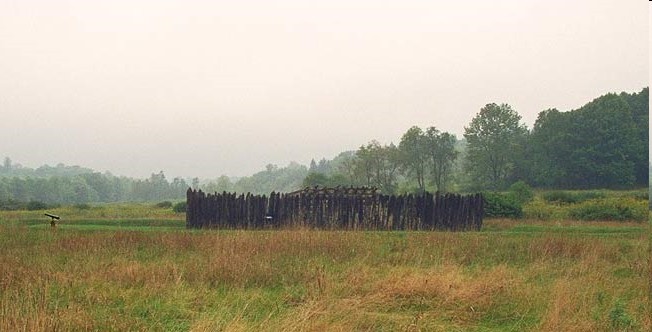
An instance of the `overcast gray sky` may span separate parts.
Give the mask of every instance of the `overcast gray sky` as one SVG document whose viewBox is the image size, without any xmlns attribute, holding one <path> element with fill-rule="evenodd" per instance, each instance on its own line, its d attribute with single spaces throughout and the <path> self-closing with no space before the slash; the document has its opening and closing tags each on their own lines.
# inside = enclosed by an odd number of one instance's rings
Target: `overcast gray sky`
<svg viewBox="0 0 652 332">
<path fill-rule="evenodd" d="M 263 169 L 266 164 L 308 163 L 311 158 L 332 157 L 342 151 L 355 149 L 374 138 L 383 143 L 396 142 L 411 125 L 434 126 L 462 137 L 464 128 L 485 103 L 510 103 L 530 128 L 539 112 L 552 106 L 564 111 L 576 108 L 605 92 L 638 91 L 648 84 L 649 4 L 642 0 L 611 0 L 535 1 L 513 0 L 421 1 L 411 0 L 389 1 L 278 1 L 116 0 L 108 1 L 0 0 L 0 154 L 30 167 L 62 162 L 142 178 L 161 170 L 171 176 L 215 178 L 222 174 L 241 176 Z"/>
</svg>

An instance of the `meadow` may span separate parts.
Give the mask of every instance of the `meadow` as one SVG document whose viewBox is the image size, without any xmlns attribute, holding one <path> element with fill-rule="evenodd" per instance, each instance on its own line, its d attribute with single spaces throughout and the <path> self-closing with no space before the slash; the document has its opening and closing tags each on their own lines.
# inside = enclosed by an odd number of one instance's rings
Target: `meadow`
<svg viewBox="0 0 652 332">
<path fill-rule="evenodd" d="M 185 230 L 184 215 L 145 204 L 114 204 L 87 208 L 63 207 L 50 211 L 64 217 L 54 230 L 41 211 L 0 211 L 0 331 L 27 331 L 136 330 L 159 331 L 351 331 L 647 331 L 652 330 L 652 251 L 649 222 L 488 219 L 480 232 L 365 232 L 294 229 L 263 231 L 223 230 Z"/>
</svg>

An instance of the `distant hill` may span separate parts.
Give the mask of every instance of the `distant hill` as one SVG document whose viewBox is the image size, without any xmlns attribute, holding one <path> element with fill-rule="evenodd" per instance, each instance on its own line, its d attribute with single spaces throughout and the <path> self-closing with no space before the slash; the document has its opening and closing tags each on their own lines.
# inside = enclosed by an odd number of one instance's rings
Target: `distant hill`
<svg viewBox="0 0 652 332">
<path fill-rule="evenodd" d="M 162 172 L 154 173 L 147 179 L 137 179 L 115 176 L 109 173 L 100 173 L 88 168 L 59 164 L 53 167 L 46 165 L 33 169 L 13 163 L 7 156 L 0 168 L 0 209 L 10 209 L 23 206 L 19 203 L 34 202 L 41 202 L 51 204 L 69 204 L 111 202 L 131 202 L 171 200 L 181 200 L 185 198 L 185 193 L 189 186 L 184 179 L 178 178 L 168 181 Z"/>
<path fill-rule="evenodd" d="M 55 166 L 44 165 L 35 169 L 22 166 L 21 164 L 13 163 L 9 157 L 5 157 L 3 163 L 0 167 L 0 177 L 22 177 L 45 178 L 57 176 L 69 177 L 84 174 L 95 173 L 93 169 L 77 166 L 68 166 L 60 163 Z"/>
</svg>

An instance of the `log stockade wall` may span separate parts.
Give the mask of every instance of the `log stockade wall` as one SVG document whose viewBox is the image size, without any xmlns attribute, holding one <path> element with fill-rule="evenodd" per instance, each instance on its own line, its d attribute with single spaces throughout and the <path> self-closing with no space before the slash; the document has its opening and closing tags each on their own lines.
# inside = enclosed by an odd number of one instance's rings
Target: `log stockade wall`
<svg viewBox="0 0 652 332">
<path fill-rule="evenodd" d="M 482 223 L 484 200 L 481 194 L 466 195 L 430 193 L 401 195 L 397 196 L 379 194 L 374 188 L 309 188 L 292 193 L 278 193 L 272 192 L 269 196 L 248 194 L 222 193 L 207 194 L 203 192 L 189 189 L 187 193 L 186 224 L 188 228 L 257 229 L 304 227 L 323 229 L 362 230 L 448 230 L 455 231 L 480 230 Z"/>
</svg>

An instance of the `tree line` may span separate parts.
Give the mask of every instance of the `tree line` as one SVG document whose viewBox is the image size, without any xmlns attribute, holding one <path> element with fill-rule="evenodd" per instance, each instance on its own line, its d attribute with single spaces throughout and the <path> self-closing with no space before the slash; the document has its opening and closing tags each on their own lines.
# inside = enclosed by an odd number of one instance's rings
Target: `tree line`
<svg viewBox="0 0 652 332">
<path fill-rule="evenodd" d="M 183 200 L 189 187 L 196 189 L 201 188 L 209 192 L 250 192 L 258 194 L 268 194 L 272 191 L 283 192 L 291 192 L 302 186 L 302 182 L 308 173 L 308 168 L 295 162 L 284 167 L 268 164 L 265 170 L 248 177 L 234 179 L 224 176 L 212 181 L 202 181 L 198 178 L 186 179 L 178 177 L 168 181 L 163 171 L 152 173 L 148 179 L 137 179 L 121 176 L 115 176 L 110 173 L 100 173 L 88 168 L 59 164 L 53 167 L 45 165 L 35 169 L 29 168 L 13 162 L 9 157 L 5 157 L 4 162 L 0 167 L 0 208 L 13 208 L 25 205 L 17 203 L 38 202 L 53 204 L 71 204 L 109 202 L 150 202 L 170 200 Z"/>
<path fill-rule="evenodd" d="M 75 204 L 97 202 L 137 202 L 182 199 L 189 186 L 184 179 L 178 178 L 168 181 L 163 172 L 154 173 L 147 179 L 137 179 L 115 176 L 109 173 L 101 173 L 85 168 L 60 164 L 55 167 L 44 166 L 35 170 L 17 165 L 13 165 L 9 158 L 5 158 L 5 162 L 0 168 L 0 208 L 11 208 L 27 202 L 41 202 L 51 204 Z"/>
<path fill-rule="evenodd" d="M 271 192 L 290 192 L 308 186 L 362 186 L 375 187 L 385 194 L 398 194 L 412 192 L 503 190 L 519 180 L 538 188 L 571 188 L 578 189 L 647 187 L 649 178 L 648 132 L 649 91 L 647 87 L 636 93 L 605 94 L 575 110 L 564 112 L 554 109 L 541 111 L 531 130 L 521 122 L 521 116 L 510 105 L 491 103 L 484 106 L 464 129 L 462 139 L 431 126 L 426 128 L 411 127 L 403 134 L 398 143 L 385 144 L 372 140 L 353 151 L 346 151 L 331 159 L 313 160 L 308 167 L 294 162 L 285 167 L 269 164 L 264 170 L 247 177 L 235 178 L 224 176 L 211 180 L 173 178 L 170 182 L 162 172 L 154 173 L 147 179 L 136 179 L 104 173 L 77 166 L 44 166 L 34 169 L 15 164 L 8 157 L 0 167 L 0 202 L 21 202 L 72 203 L 179 200 L 184 199 L 188 187 L 209 192 L 250 192 L 256 194 L 267 194 Z"/>
<path fill-rule="evenodd" d="M 502 189 L 517 181 L 522 180 L 536 187 L 547 188 L 582 189 L 647 187 L 649 180 L 649 153 L 648 149 L 649 133 L 649 89 L 645 88 L 638 93 L 607 94 L 597 98 L 576 110 L 567 112 L 551 109 L 541 111 L 531 131 L 519 122 L 521 117 L 508 105 L 490 104 L 484 107 L 464 131 L 468 147 L 465 167 L 471 187 L 479 188 Z"/>
<path fill-rule="evenodd" d="M 308 186 L 364 185 L 377 187 L 385 193 L 403 192 L 504 190 L 514 183 L 522 181 L 539 188 L 571 188 L 578 189 L 647 187 L 649 179 L 648 123 L 649 103 L 647 87 L 637 93 L 607 94 L 597 98 L 578 109 L 566 112 L 550 109 L 540 112 L 532 130 L 521 122 L 521 116 L 509 104 L 486 104 L 464 129 L 464 137 L 459 141 L 455 135 L 430 127 L 423 129 L 411 126 L 402 136 L 397 147 L 392 143 L 384 145 L 374 140 L 354 151 L 343 153 L 331 161 L 323 159 L 318 163 L 313 160 L 303 185 Z"/>
</svg>

